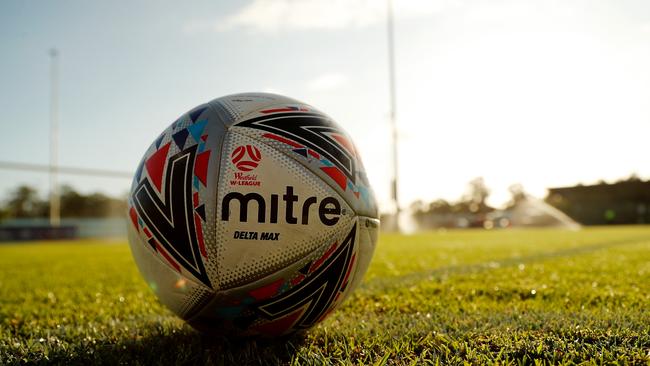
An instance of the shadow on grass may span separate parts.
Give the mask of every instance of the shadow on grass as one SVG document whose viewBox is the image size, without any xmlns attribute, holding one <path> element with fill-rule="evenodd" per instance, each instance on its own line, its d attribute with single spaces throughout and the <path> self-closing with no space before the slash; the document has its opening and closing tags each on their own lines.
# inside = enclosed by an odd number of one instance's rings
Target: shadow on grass
<svg viewBox="0 0 650 366">
<path fill-rule="evenodd" d="M 143 327 L 150 328 L 148 336 L 114 341 L 107 339 L 92 345 L 80 346 L 75 350 L 64 350 L 48 354 L 49 363 L 71 365 L 105 364 L 110 365 L 120 364 L 137 365 L 273 365 L 290 363 L 300 346 L 305 343 L 306 337 L 304 333 L 271 339 L 259 338 L 248 338 L 236 339 L 202 334 L 186 326 L 180 329 L 164 329 L 158 325 L 148 324 Z"/>
</svg>

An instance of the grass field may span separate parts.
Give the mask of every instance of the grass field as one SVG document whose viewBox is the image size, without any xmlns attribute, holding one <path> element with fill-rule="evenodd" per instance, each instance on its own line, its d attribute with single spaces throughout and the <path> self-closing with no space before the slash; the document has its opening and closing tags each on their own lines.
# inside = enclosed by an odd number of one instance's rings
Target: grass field
<svg viewBox="0 0 650 366">
<path fill-rule="evenodd" d="M 514 364 L 576 364 L 584 362 L 599 364 L 650 364 L 650 227 L 589 228 L 576 232 L 551 230 L 453 231 L 418 234 L 413 236 L 383 235 L 365 281 L 343 307 L 308 333 L 278 340 L 229 340 L 205 337 L 191 330 L 160 305 L 138 274 L 126 242 L 112 243 L 89 242 L 39 243 L 0 245 L 0 364 L 52 362 L 66 364 L 104 363 L 109 364 L 310 364 L 333 363 L 374 364 L 468 364 L 487 363 Z"/>
</svg>

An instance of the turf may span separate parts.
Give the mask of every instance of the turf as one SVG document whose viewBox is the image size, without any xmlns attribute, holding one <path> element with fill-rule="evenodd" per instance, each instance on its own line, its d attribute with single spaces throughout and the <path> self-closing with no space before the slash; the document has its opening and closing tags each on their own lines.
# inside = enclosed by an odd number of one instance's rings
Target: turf
<svg viewBox="0 0 650 366">
<path fill-rule="evenodd" d="M 159 303 L 138 274 L 126 242 L 108 243 L 89 241 L 0 245 L 0 364 L 39 363 L 81 364 L 365 364 L 475 364 L 484 363 L 517 364 L 650 364 L 650 227 L 587 228 L 577 232 L 554 230 L 453 231 L 425 233 L 411 236 L 383 235 L 364 283 L 340 309 L 308 333 L 277 340 L 232 340 L 203 336 L 184 325 Z"/>
</svg>

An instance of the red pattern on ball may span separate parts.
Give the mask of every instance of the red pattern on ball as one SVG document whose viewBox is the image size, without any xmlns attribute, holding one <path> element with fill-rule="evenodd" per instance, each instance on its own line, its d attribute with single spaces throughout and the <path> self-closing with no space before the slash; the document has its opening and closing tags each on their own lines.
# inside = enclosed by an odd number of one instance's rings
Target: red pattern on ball
<svg viewBox="0 0 650 366">
<path fill-rule="evenodd" d="M 231 155 L 231 160 L 238 170 L 243 171 L 251 171 L 259 165 L 258 163 L 261 159 L 262 156 L 260 151 L 257 147 L 250 145 L 242 145 L 234 149 Z"/>
</svg>

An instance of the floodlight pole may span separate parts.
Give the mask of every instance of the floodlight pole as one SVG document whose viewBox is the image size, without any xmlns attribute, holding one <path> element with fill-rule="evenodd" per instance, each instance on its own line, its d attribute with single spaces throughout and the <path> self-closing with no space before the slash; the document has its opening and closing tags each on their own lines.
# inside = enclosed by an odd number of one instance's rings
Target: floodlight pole
<svg viewBox="0 0 650 366">
<path fill-rule="evenodd" d="M 395 206 L 395 220 L 396 230 L 400 232 L 399 218 L 400 212 L 400 208 L 398 192 L 398 135 L 396 121 L 396 98 L 395 75 L 394 38 L 393 9 L 392 4 L 392 0 L 387 0 L 387 35 L 389 79 L 389 105 L 390 103 L 389 120 L 391 129 L 392 147 L 392 164 L 393 170 L 391 183 L 392 199 Z"/>
<path fill-rule="evenodd" d="M 50 204 L 49 217 L 50 225 L 54 227 L 60 226 L 60 199 L 58 189 L 58 128 L 58 50 L 54 48 L 49 50 L 50 62 L 50 81 L 51 85 L 50 96 L 50 163 L 49 167 L 50 189 Z"/>
</svg>

